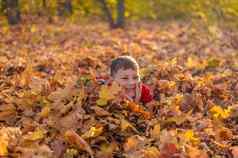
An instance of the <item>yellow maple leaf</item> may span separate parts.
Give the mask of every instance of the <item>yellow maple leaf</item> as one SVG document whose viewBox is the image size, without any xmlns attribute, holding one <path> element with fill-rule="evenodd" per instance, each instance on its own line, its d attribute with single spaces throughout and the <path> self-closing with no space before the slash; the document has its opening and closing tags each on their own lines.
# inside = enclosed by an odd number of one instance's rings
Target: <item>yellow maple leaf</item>
<svg viewBox="0 0 238 158">
<path fill-rule="evenodd" d="M 7 156 L 8 155 L 8 151 L 7 146 L 8 148 L 8 142 L 5 138 L 1 137 L 0 138 L 0 156 Z"/>
<path fill-rule="evenodd" d="M 19 128 L 7 127 L 2 127 L 4 128 L 0 128 L 0 157 L 3 156 L 7 156 L 8 154 L 8 147 L 9 143 L 17 139 L 21 134 L 21 132 Z"/>
<path fill-rule="evenodd" d="M 109 101 L 116 98 L 116 96 L 121 90 L 121 88 L 117 83 L 113 82 L 111 86 L 103 85 L 101 88 L 99 92 L 99 99 L 97 101 L 97 105 L 102 106 L 103 106 L 107 105 L 108 101 Z"/>
<path fill-rule="evenodd" d="M 37 29 L 36 25 L 32 25 L 30 29 L 31 33 L 35 33 L 37 30 Z"/>
<path fill-rule="evenodd" d="M 213 58 L 209 58 L 207 61 L 207 67 L 212 68 L 218 67 L 220 65 L 221 61 L 219 59 Z"/>
<path fill-rule="evenodd" d="M 89 138 L 93 138 L 98 136 L 102 134 L 103 130 L 103 127 L 92 127 L 88 130 L 90 131 L 88 131 L 81 136 L 81 137 L 85 139 Z"/>
<path fill-rule="evenodd" d="M 43 117 L 44 118 L 49 116 L 50 111 L 50 107 L 48 106 L 47 106 L 43 107 L 43 108 L 39 114 L 39 116 Z"/>
<path fill-rule="evenodd" d="M 109 143 L 111 144 L 107 143 L 102 143 L 100 146 L 100 151 L 98 153 L 98 157 L 106 157 L 110 158 L 108 157 L 113 157 L 113 155 L 114 151 L 118 148 L 117 144 L 114 142 Z"/>
<path fill-rule="evenodd" d="M 206 66 L 206 62 L 204 61 L 200 61 L 198 57 L 196 56 L 192 56 L 188 58 L 185 64 L 186 67 L 190 69 L 196 69 L 201 70 L 205 68 Z"/>
<path fill-rule="evenodd" d="M 151 137 L 157 139 L 161 138 L 160 137 L 160 128 L 161 130 L 160 125 L 159 123 L 155 125 L 151 131 Z"/>
<path fill-rule="evenodd" d="M 121 121 L 120 128 L 121 126 L 121 131 L 125 131 L 126 129 L 130 128 L 137 133 L 138 133 L 137 129 L 129 122 L 126 120 L 122 118 L 121 117 Z"/>
<path fill-rule="evenodd" d="M 64 154 L 64 157 L 76 157 L 78 154 L 78 150 L 77 150 L 73 148 L 69 148 L 69 150 L 68 148 Z"/>
<path fill-rule="evenodd" d="M 108 101 L 105 99 L 99 99 L 96 101 L 97 105 L 102 106 L 103 106 L 107 105 Z"/>
<path fill-rule="evenodd" d="M 33 141 L 43 139 L 45 135 L 45 130 L 39 128 L 37 129 L 33 132 L 31 132 L 25 136 L 25 139 L 28 140 Z"/>
<path fill-rule="evenodd" d="M 114 96 L 111 92 L 109 87 L 107 86 L 102 86 L 100 92 L 99 93 L 99 97 L 105 99 L 109 100 L 114 98 Z"/>
<path fill-rule="evenodd" d="M 187 141 L 185 142 L 190 142 L 196 144 L 199 142 L 199 138 L 196 137 L 193 130 L 186 130 L 182 135 L 183 140 Z"/>
<path fill-rule="evenodd" d="M 229 117 L 231 113 L 231 107 L 226 108 L 228 109 L 224 109 L 221 107 L 216 105 L 214 106 L 210 109 L 211 115 L 212 113 L 213 118 L 220 119 L 225 119 Z"/>
</svg>

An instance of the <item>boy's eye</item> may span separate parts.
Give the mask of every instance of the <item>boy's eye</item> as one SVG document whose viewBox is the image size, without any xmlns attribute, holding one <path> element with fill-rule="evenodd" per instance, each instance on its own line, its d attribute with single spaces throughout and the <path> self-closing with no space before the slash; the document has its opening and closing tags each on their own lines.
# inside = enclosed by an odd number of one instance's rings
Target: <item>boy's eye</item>
<svg viewBox="0 0 238 158">
<path fill-rule="evenodd" d="M 126 77 L 121 78 L 124 80 L 125 80 L 129 79 Z"/>
<path fill-rule="evenodd" d="M 134 76 L 133 79 L 137 80 L 138 78 L 139 80 L 139 76 Z"/>
</svg>

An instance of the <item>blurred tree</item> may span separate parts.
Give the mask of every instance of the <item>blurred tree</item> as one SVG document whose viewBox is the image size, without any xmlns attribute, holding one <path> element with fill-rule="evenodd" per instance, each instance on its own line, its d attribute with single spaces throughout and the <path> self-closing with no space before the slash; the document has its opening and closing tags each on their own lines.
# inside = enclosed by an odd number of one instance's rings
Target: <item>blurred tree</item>
<svg viewBox="0 0 238 158">
<path fill-rule="evenodd" d="M 2 0 L 1 2 L 0 0 L 0 13 L 3 14 L 6 10 L 6 1 Z"/>
<path fill-rule="evenodd" d="M 124 27 L 125 23 L 125 18 L 129 20 L 138 20 L 147 19 L 163 21 L 174 20 L 190 20 L 196 22 L 197 20 L 202 21 L 207 25 L 219 24 L 226 25 L 226 26 L 231 25 L 238 26 L 237 18 L 238 16 L 238 0 L 168 0 L 100 0 L 0 0 L 0 15 L 5 15 L 7 18 L 10 24 L 17 24 L 20 20 L 20 14 L 36 15 L 49 17 L 49 19 L 56 15 L 60 16 L 73 14 L 77 15 L 74 19 L 78 19 L 78 15 L 83 16 L 87 17 L 91 17 L 98 16 L 106 18 L 111 28 Z"/>
<path fill-rule="evenodd" d="M 125 14 L 125 1 L 123 0 L 118 0 L 117 9 L 117 14 L 116 27 L 123 27 L 124 26 Z"/>
<path fill-rule="evenodd" d="M 9 24 L 14 25 L 19 23 L 21 18 L 20 17 L 19 1 L 17 0 L 2 0 L 2 10 L 3 10 L 5 15 L 7 16 L 8 22 Z"/>
<path fill-rule="evenodd" d="M 42 4 L 43 8 L 47 8 L 47 5 L 46 0 L 42 0 L 42 1 L 43 6 Z"/>
<path fill-rule="evenodd" d="M 107 4 L 107 1 L 105 0 L 99 0 L 100 4 L 101 2 L 102 9 L 104 12 L 106 16 L 111 27 L 112 28 L 119 28 L 124 27 L 125 21 L 125 1 L 123 0 L 117 0 L 117 4 L 115 5 L 117 5 L 116 9 L 117 7 L 116 14 L 116 18 L 114 21 L 112 14 L 112 13 L 109 8 Z"/>
<path fill-rule="evenodd" d="M 58 16 L 71 15 L 72 15 L 73 11 L 72 3 L 71 0 L 58 0 L 58 5 L 57 12 Z"/>
<path fill-rule="evenodd" d="M 100 4 L 101 2 L 102 9 L 104 12 L 109 23 L 111 27 L 114 27 L 114 22 L 111 11 L 110 10 L 107 5 L 106 0 L 99 0 Z"/>
</svg>

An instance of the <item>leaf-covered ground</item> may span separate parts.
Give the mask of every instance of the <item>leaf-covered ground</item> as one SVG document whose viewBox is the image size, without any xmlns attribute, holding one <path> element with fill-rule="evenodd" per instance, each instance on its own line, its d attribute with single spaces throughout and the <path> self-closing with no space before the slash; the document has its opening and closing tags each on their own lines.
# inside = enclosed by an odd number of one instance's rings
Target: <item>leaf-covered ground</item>
<svg viewBox="0 0 238 158">
<path fill-rule="evenodd" d="M 41 158 L 72 158 L 76 157 L 81 158 L 93 157 L 98 158 L 120 158 L 124 157 L 133 158 L 179 158 L 188 157 L 192 158 L 225 157 L 238 157 L 238 125 L 238 41 L 235 32 L 212 27 L 206 30 L 202 27 L 177 22 L 165 24 L 146 22 L 129 24 L 125 30 L 110 30 L 105 23 L 93 22 L 86 24 L 74 24 L 58 22 L 50 25 L 39 18 L 39 23 L 33 24 L 28 22 L 12 28 L 4 27 L 0 28 L 0 151 L 0 157 Z M 134 56 L 141 67 L 142 80 L 153 88 L 155 97 L 153 108 L 147 109 L 143 106 L 121 100 L 115 96 L 119 88 L 114 85 L 110 86 L 100 86 L 96 80 L 98 77 L 107 78 L 108 74 L 108 66 L 113 58 L 125 54 Z"/>
</svg>

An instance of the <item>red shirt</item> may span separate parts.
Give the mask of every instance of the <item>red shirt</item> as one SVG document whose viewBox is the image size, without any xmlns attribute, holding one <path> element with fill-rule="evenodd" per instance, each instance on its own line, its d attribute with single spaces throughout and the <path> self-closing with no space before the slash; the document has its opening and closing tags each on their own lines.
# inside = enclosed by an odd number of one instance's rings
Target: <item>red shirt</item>
<svg viewBox="0 0 238 158">
<path fill-rule="evenodd" d="M 141 103 L 145 104 L 153 100 L 153 95 L 149 87 L 142 83 L 141 91 L 141 95 L 140 102 L 143 102 Z"/>
</svg>

